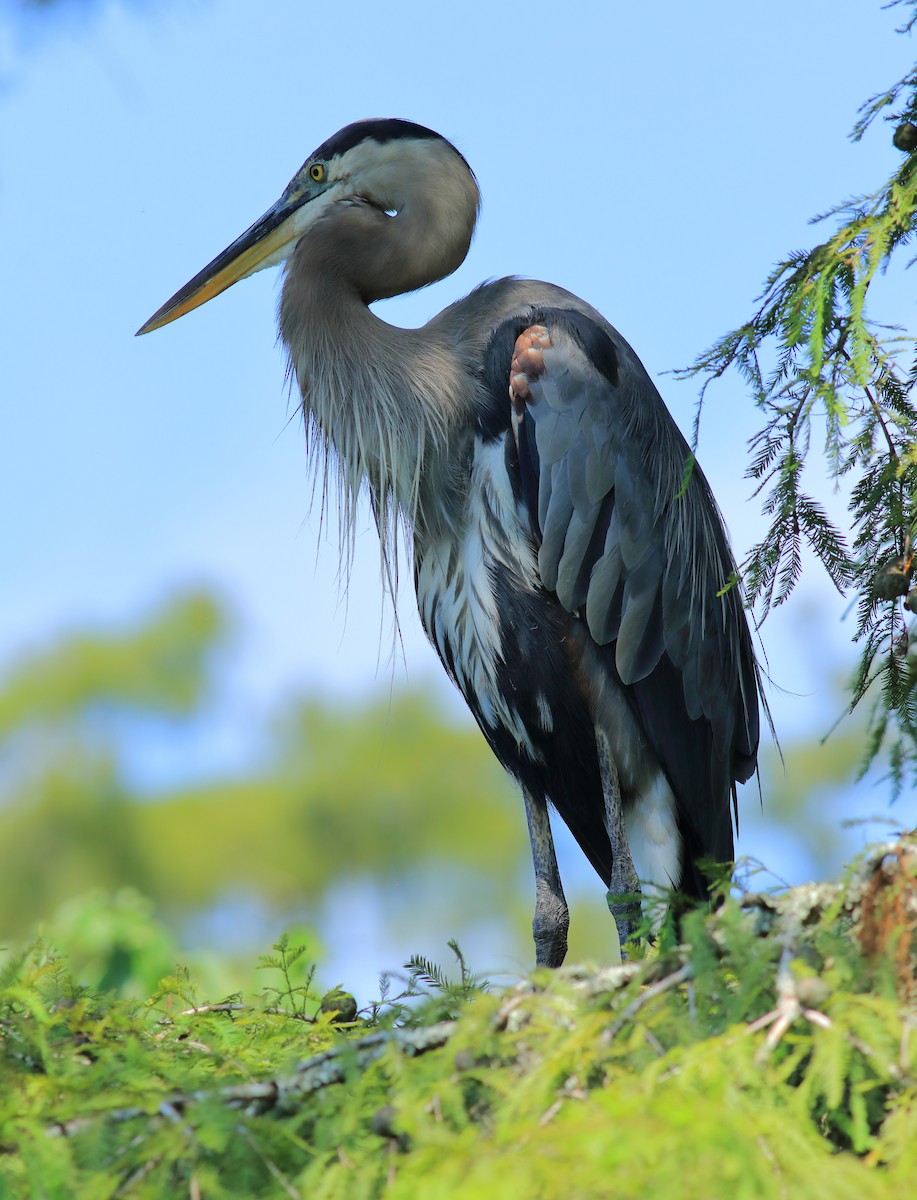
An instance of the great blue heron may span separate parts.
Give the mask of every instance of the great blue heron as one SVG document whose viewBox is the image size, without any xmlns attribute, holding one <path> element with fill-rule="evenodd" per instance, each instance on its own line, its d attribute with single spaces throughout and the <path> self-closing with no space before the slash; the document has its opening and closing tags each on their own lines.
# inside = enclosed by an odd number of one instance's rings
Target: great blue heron
<svg viewBox="0 0 917 1200">
<path fill-rule="evenodd" d="M 606 886 L 622 948 L 632 932 L 639 878 L 702 900 L 709 892 L 702 862 L 732 861 L 734 787 L 755 771 L 759 731 L 759 677 L 723 523 L 704 476 L 634 351 L 596 310 L 558 286 L 511 278 L 485 284 L 416 330 L 392 327 L 369 310 L 370 303 L 431 284 L 457 269 L 467 254 L 481 201 L 474 173 L 454 145 L 431 130 L 401 119 L 352 123 L 317 148 L 269 210 L 166 303 L 138 332 L 145 333 L 174 320 L 259 269 L 286 261 L 278 320 L 311 433 L 342 482 L 345 521 L 354 519 L 354 497 L 366 486 L 390 577 L 394 575 L 399 521 L 410 526 L 421 623 L 499 760 L 522 787 L 537 882 L 533 930 L 538 964 L 560 965 L 567 950 L 568 911 L 555 858 L 547 805 L 552 802 Z"/>
</svg>

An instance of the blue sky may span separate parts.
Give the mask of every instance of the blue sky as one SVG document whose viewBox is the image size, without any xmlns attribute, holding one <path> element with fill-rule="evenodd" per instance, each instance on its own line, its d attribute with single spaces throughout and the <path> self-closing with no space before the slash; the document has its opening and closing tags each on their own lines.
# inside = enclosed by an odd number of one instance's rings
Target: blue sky
<svg viewBox="0 0 917 1200">
<path fill-rule="evenodd" d="M 337 581 L 336 529 L 320 538 L 295 406 L 289 401 L 275 330 L 278 271 L 263 272 L 163 331 L 135 340 L 133 331 L 174 291 L 268 207 L 312 149 L 345 123 L 368 116 L 403 116 L 431 126 L 453 139 L 477 172 L 484 198 L 482 220 L 467 261 L 454 277 L 383 308 L 388 321 L 415 325 L 486 277 L 517 273 L 560 283 L 600 308 L 637 349 L 684 430 L 690 430 L 695 389 L 665 376 L 746 316 L 772 262 L 817 238 L 806 218 L 881 181 L 898 159 L 886 126 L 855 146 L 846 137 L 861 101 L 905 73 L 914 42 L 892 34 L 897 14 L 870 0 L 662 3 L 482 4 L 310 5 L 281 0 L 260 7 L 238 0 L 62 4 L 67 20 L 16 17 L 10 0 L 0 7 L 0 353 L 2 360 L 0 664 L 78 625 L 132 620 L 179 587 L 205 582 L 228 596 L 243 632 L 223 733 L 198 751 L 208 768 L 243 752 L 251 713 L 269 710 L 294 689 L 340 697 L 426 679 L 460 711 L 418 624 L 411 595 L 403 596 L 403 651 L 393 656 L 390 615 L 382 604 L 375 539 L 369 529 L 360 537 L 347 603 Z M 775 717 L 784 736 L 826 729 L 836 715 L 827 677 L 852 656 L 843 602 L 815 575 L 792 605 L 765 626 Z M 737 378 L 716 387 L 706 410 L 699 453 L 741 556 L 764 528 L 744 470 L 744 445 L 756 418 Z M 890 278 L 888 314 L 913 322 L 913 278 Z"/>
</svg>

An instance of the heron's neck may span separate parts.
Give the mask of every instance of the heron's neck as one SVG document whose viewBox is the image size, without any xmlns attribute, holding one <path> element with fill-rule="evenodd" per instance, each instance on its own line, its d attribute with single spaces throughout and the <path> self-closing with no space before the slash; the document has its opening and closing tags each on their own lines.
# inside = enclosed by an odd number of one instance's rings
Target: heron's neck
<svg viewBox="0 0 917 1200">
<path fill-rule="evenodd" d="M 301 393 L 308 432 L 317 449 L 324 451 L 325 491 L 336 474 L 339 481 L 344 522 L 353 520 L 355 497 L 366 484 L 383 541 L 401 513 L 415 529 L 424 523 L 425 498 L 448 487 L 446 450 L 454 432 L 462 398 L 460 373 L 454 356 L 429 326 L 411 330 L 393 327 L 376 317 L 346 281 L 293 270 L 286 274 L 280 308 L 280 328 Z"/>
</svg>

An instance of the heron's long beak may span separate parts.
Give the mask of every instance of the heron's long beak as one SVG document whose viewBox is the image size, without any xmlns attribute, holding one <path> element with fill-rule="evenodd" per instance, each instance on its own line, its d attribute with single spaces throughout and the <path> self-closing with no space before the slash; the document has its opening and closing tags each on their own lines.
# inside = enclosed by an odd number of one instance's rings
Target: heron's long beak
<svg viewBox="0 0 917 1200">
<path fill-rule="evenodd" d="M 221 293 L 238 281 L 260 270 L 283 261 L 289 256 L 308 222 L 301 212 L 304 205 L 325 189 L 303 187 L 294 180 L 280 199 L 250 227 L 168 300 L 137 332 L 138 336 L 155 330 L 177 319 Z"/>
</svg>

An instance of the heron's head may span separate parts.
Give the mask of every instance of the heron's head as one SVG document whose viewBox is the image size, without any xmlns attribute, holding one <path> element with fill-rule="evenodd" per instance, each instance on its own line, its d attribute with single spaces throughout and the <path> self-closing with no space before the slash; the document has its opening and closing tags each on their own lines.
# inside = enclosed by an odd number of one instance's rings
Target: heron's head
<svg viewBox="0 0 917 1200">
<path fill-rule="evenodd" d="M 476 180 L 465 159 L 448 140 L 420 125 L 397 119 L 378 119 L 351 123 L 321 145 L 305 162 L 274 205 L 171 298 L 138 331 L 141 335 L 177 319 L 251 274 L 291 258 L 299 246 L 303 248 L 293 267 L 326 279 L 347 279 L 366 302 L 409 291 L 444 277 L 458 267 L 468 252 L 480 201 Z"/>
</svg>

